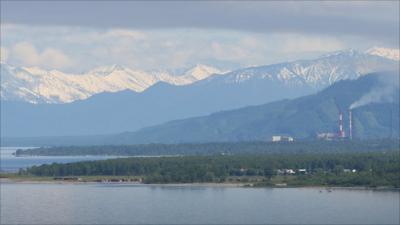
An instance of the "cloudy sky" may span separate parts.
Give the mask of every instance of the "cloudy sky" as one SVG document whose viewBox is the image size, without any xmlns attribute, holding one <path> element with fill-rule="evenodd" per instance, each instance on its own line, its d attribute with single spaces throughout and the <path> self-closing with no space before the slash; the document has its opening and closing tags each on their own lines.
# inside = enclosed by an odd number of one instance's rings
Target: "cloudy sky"
<svg viewBox="0 0 400 225">
<path fill-rule="evenodd" d="M 353 1 L 349 2 L 333 1 L 284 2 L 270 1 L 263 2 L 193 1 L 189 2 L 177 1 L 162 2 L 156 1 L 146 2 L 112 1 L 36 1 L 32 2 L 22 1 L 1 1 L 1 62 L 22 66 L 37 66 L 45 68 L 80 73 L 97 66 L 117 64 L 144 70 L 157 70 L 185 68 L 197 64 L 207 64 L 226 69 L 231 69 L 246 66 L 268 64 L 299 59 L 316 57 L 327 52 L 350 48 L 362 50 L 375 46 L 399 48 L 399 1 Z"/>
</svg>

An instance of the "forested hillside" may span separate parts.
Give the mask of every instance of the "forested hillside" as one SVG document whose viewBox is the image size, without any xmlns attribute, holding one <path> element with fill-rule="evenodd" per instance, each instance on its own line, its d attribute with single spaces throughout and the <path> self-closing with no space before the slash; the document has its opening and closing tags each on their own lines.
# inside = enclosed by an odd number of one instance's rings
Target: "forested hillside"
<svg viewBox="0 0 400 225">
<path fill-rule="evenodd" d="M 246 142 L 214 143 L 158 144 L 122 145 L 108 145 L 86 146 L 69 146 L 45 147 L 16 151 L 16 156 L 66 156 L 89 155 L 105 155 L 128 156 L 191 155 L 220 155 L 243 154 L 264 154 L 287 153 L 344 153 L 367 152 L 388 152 L 400 150 L 399 143 L 399 139 L 384 139 L 380 140 L 367 140 L 363 141 L 355 140 L 351 141 L 347 140 L 327 141 L 306 141 L 284 142 Z"/>
<path fill-rule="evenodd" d="M 252 179 L 260 185 L 271 185 L 272 180 L 278 177 L 290 185 L 319 185 L 342 186 L 381 186 L 400 187 L 399 179 L 400 157 L 398 151 L 386 153 L 353 153 L 319 154 L 315 153 L 301 154 L 240 155 L 230 156 L 205 156 L 127 158 L 62 164 L 54 163 L 50 165 L 35 166 L 19 172 L 23 175 L 48 176 L 130 176 L 141 177 L 145 183 L 182 183 L 205 182 L 230 182 L 235 181 L 246 182 Z"/>
<path fill-rule="evenodd" d="M 339 112 L 344 113 L 344 121 L 345 131 L 348 132 L 348 111 L 351 106 L 358 106 L 352 109 L 353 115 L 353 137 L 357 139 L 384 138 L 395 138 L 399 136 L 399 99 L 398 72 L 382 73 L 366 75 L 356 80 L 345 80 L 336 83 L 319 93 L 291 100 L 284 100 L 262 105 L 247 107 L 235 110 L 218 112 L 207 116 L 169 122 L 162 125 L 146 128 L 135 132 L 118 135 L 113 137 L 113 143 L 172 143 L 195 142 L 230 141 L 270 140 L 272 135 L 286 135 L 301 139 L 315 139 L 318 133 L 331 132 L 338 133 Z"/>
</svg>

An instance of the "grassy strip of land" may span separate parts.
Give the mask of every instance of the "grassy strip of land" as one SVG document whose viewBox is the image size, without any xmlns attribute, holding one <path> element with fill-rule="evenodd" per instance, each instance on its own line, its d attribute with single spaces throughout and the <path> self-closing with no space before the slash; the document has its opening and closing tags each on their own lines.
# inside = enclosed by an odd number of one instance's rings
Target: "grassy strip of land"
<svg viewBox="0 0 400 225">
<path fill-rule="evenodd" d="M 0 174 L 0 182 L 27 183 L 103 183 L 107 184 L 111 183 L 132 184 L 161 184 L 182 185 L 189 184 L 213 186 L 226 186 L 249 187 L 346 187 L 355 188 L 353 187 L 368 188 L 393 189 L 399 190 L 400 187 L 376 182 L 373 185 L 364 183 L 354 184 L 335 182 L 335 178 L 332 177 L 328 182 L 316 182 L 309 179 L 292 175 L 278 175 L 269 179 L 261 176 L 233 176 L 225 178 L 223 181 L 195 182 L 190 183 L 172 182 L 165 183 L 161 182 L 152 183 L 144 180 L 144 177 L 128 176 L 70 176 L 62 177 L 42 176 L 38 176 L 14 174 Z"/>
<path fill-rule="evenodd" d="M 38 176 L 26 174 L 10 173 L 0 173 L 0 178 L 6 180 L 17 182 L 123 182 L 138 183 L 142 183 L 142 178 L 137 176 L 65 176 L 61 177 L 47 176 Z"/>
<path fill-rule="evenodd" d="M 130 156 L 147 155 L 145 156 L 164 155 L 202 155 L 235 154 L 264 154 L 287 153 L 337 153 L 360 152 L 393 151 L 399 150 L 399 139 L 381 139 L 379 140 L 359 140 L 313 141 L 279 142 L 246 142 L 224 143 L 203 143 L 181 144 L 156 144 L 101 146 L 71 146 L 45 147 L 33 149 L 21 150 L 16 151 L 17 156 L 23 155 L 34 156 L 66 156 L 89 155 L 107 155 Z"/>
<path fill-rule="evenodd" d="M 123 176 L 140 178 L 140 182 L 145 183 L 249 183 L 259 186 L 277 186 L 281 185 L 294 186 L 361 186 L 374 187 L 383 186 L 400 188 L 400 156 L 398 152 L 353 153 L 339 153 L 323 154 L 317 153 L 295 154 L 276 154 L 199 156 L 164 157 L 142 158 L 125 158 L 60 164 L 54 163 L 50 165 L 35 166 L 19 172 L 18 176 L 49 177 L 57 178 L 70 177 L 90 177 L 94 176 L 107 177 Z"/>
</svg>

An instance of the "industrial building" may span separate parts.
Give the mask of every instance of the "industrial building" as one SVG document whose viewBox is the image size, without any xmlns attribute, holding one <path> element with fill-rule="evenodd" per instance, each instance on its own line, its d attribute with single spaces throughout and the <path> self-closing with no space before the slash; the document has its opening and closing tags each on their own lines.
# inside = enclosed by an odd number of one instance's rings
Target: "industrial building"
<svg viewBox="0 0 400 225">
<path fill-rule="evenodd" d="M 353 137 L 353 124 L 352 120 L 353 120 L 352 112 L 353 111 L 349 110 L 349 126 L 348 137 L 346 137 L 346 133 L 344 128 L 343 115 L 343 114 L 340 110 L 339 113 L 339 128 L 337 133 L 329 132 L 318 133 L 317 135 L 317 139 L 324 140 L 336 140 L 340 139 L 342 140 L 347 138 L 351 140 Z"/>
<path fill-rule="evenodd" d="M 272 136 L 272 142 L 290 142 L 294 141 L 293 137 L 287 136 Z"/>
</svg>

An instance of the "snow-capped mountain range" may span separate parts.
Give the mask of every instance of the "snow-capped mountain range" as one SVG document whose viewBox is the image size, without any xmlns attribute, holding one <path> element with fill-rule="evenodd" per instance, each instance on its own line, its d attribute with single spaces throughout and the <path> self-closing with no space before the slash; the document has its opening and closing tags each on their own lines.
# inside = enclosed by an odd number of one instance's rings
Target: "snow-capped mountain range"
<svg viewBox="0 0 400 225">
<path fill-rule="evenodd" d="M 245 82 L 251 80 L 268 80 L 281 82 L 289 86 L 297 87 L 302 86 L 309 86 L 318 89 L 328 86 L 339 80 L 348 79 L 355 79 L 364 74 L 373 72 L 397 69 L 399 64 L 398 49 L 387 49 L 374 47 L 364 52 L 360 52 L 353 49 L 349 49 L 326 54 L 316 59 L 308 60 L 300 60 L 292 62 L 282 63 L 270 65 L 253 67 L 236 70 L 219 77 L 213 76 L 205 80 L 213 83 L 217 80 L 228 83 L 236 83 Z"/>
<path fill-rule="evenodd" d="M 132 131 L 174 120 L 207 115 L 211 113 L 274 102 L 279 102 L 316 93 L 320 90 L 339 80 L 357 78 L 364 74 L 379 71 L 392 71 L 398 69 L 399 61 L 376 55 L 352 50 L 345 50 L 325 55 L 315 59 L 290 62 L 271 65 L 246 68 L 225 73 L 211 75 L 217 70 L 202 66 L 198 66 L 177 76 L 170 75 L 166 72 L 158 72 L 150 74 L 133 70 L 119 66 L 97 68 L 84 75 L 72 75 L 59 72 L 28 68 L 2 67 L 2 89 L 2 98 L 19 101 L 2 100 L 1 115 L 1 125 L 2 135 L 12 137 L 91 135 Z M 221 119 L 221 126 L 229 130 L 230 124 Z M 48 103 L 61 103 L 71 101 L 67 104 L 32 104 L 29 102 Z M 223 131 L 219 129 L 212 131 L 217 134 Z M 238 120 L 246 119 L 238 115 Z M 261 129 L 265 125 L 259 125 Z M 241 139 L 246 137 L 236 137 Z"/>
<path fill-rule="evenodd" d="M 394 60 L 399 61 L 400 59 L 400 49 L 391 49 L 378 47 L 374 47 L 369 49 L 366 51 L 367 54 L 380 56 L 383 57 Z"/>
<path fill-rule="evenodd" d="M 313 60 L 302 60 L 265 66 L 253 67 L 236 70 L 231 72 L 223 71 L 213 67 L 204 65 L 197 65 L 182 74 L 173 74 L 166 72 L 148 72 L 129 68 L 117 65 L 99 67 L 82 74 L 69 74 L 54 70 L 49 71 L 36 67 L 16 67 L 1 63 L 1 100 L 20 101 L 34 103 L 68 103 L 85 99 L 102 92 L 117 92 L 125 90 L 131 90 L 137 92 L 142 92 L 160 81 L 177 86 L 215 82 L 232 83 L 239 83 L 251 81 L 257 82 L 260 80 L 277 81 L 289 86 L 308 86 L 318 89 L 325 87 L 339 80 L 356 78 L 363 74 L 390 69 L 398 67 L 399 59 L 399 49 L 391 49 L 374 47 L 364 52 L 360 52 L 352 49 L 330 53 Z"/>
<path fill-rule="evenodd" d="M 55 70 L 48 71 L 37 67 L 15 67 L 5 64 L 1 64 L 1 100 L 26 101 L 32 103 L 67 103 L 88 98 L 93 95 L 104 92 L 116 92 L 128 89 L 137 92 L 141 92 L 158 82 L 164 82 L 175 85 L 186 85 L 206 78 L 212 74 L 217 74 L 222 73 L 222 71 L 212 67 L 204 65 L 198 65 L 188 70 L 184 74 L 178 75 L 170 74 L 166 72 L 147 72 L 139 70 L 133 70 L 129 68 L 118 65 L 106 66 L 96 68 L 84 74 L 71 74 L 65 73 Z"/>
</svg>

